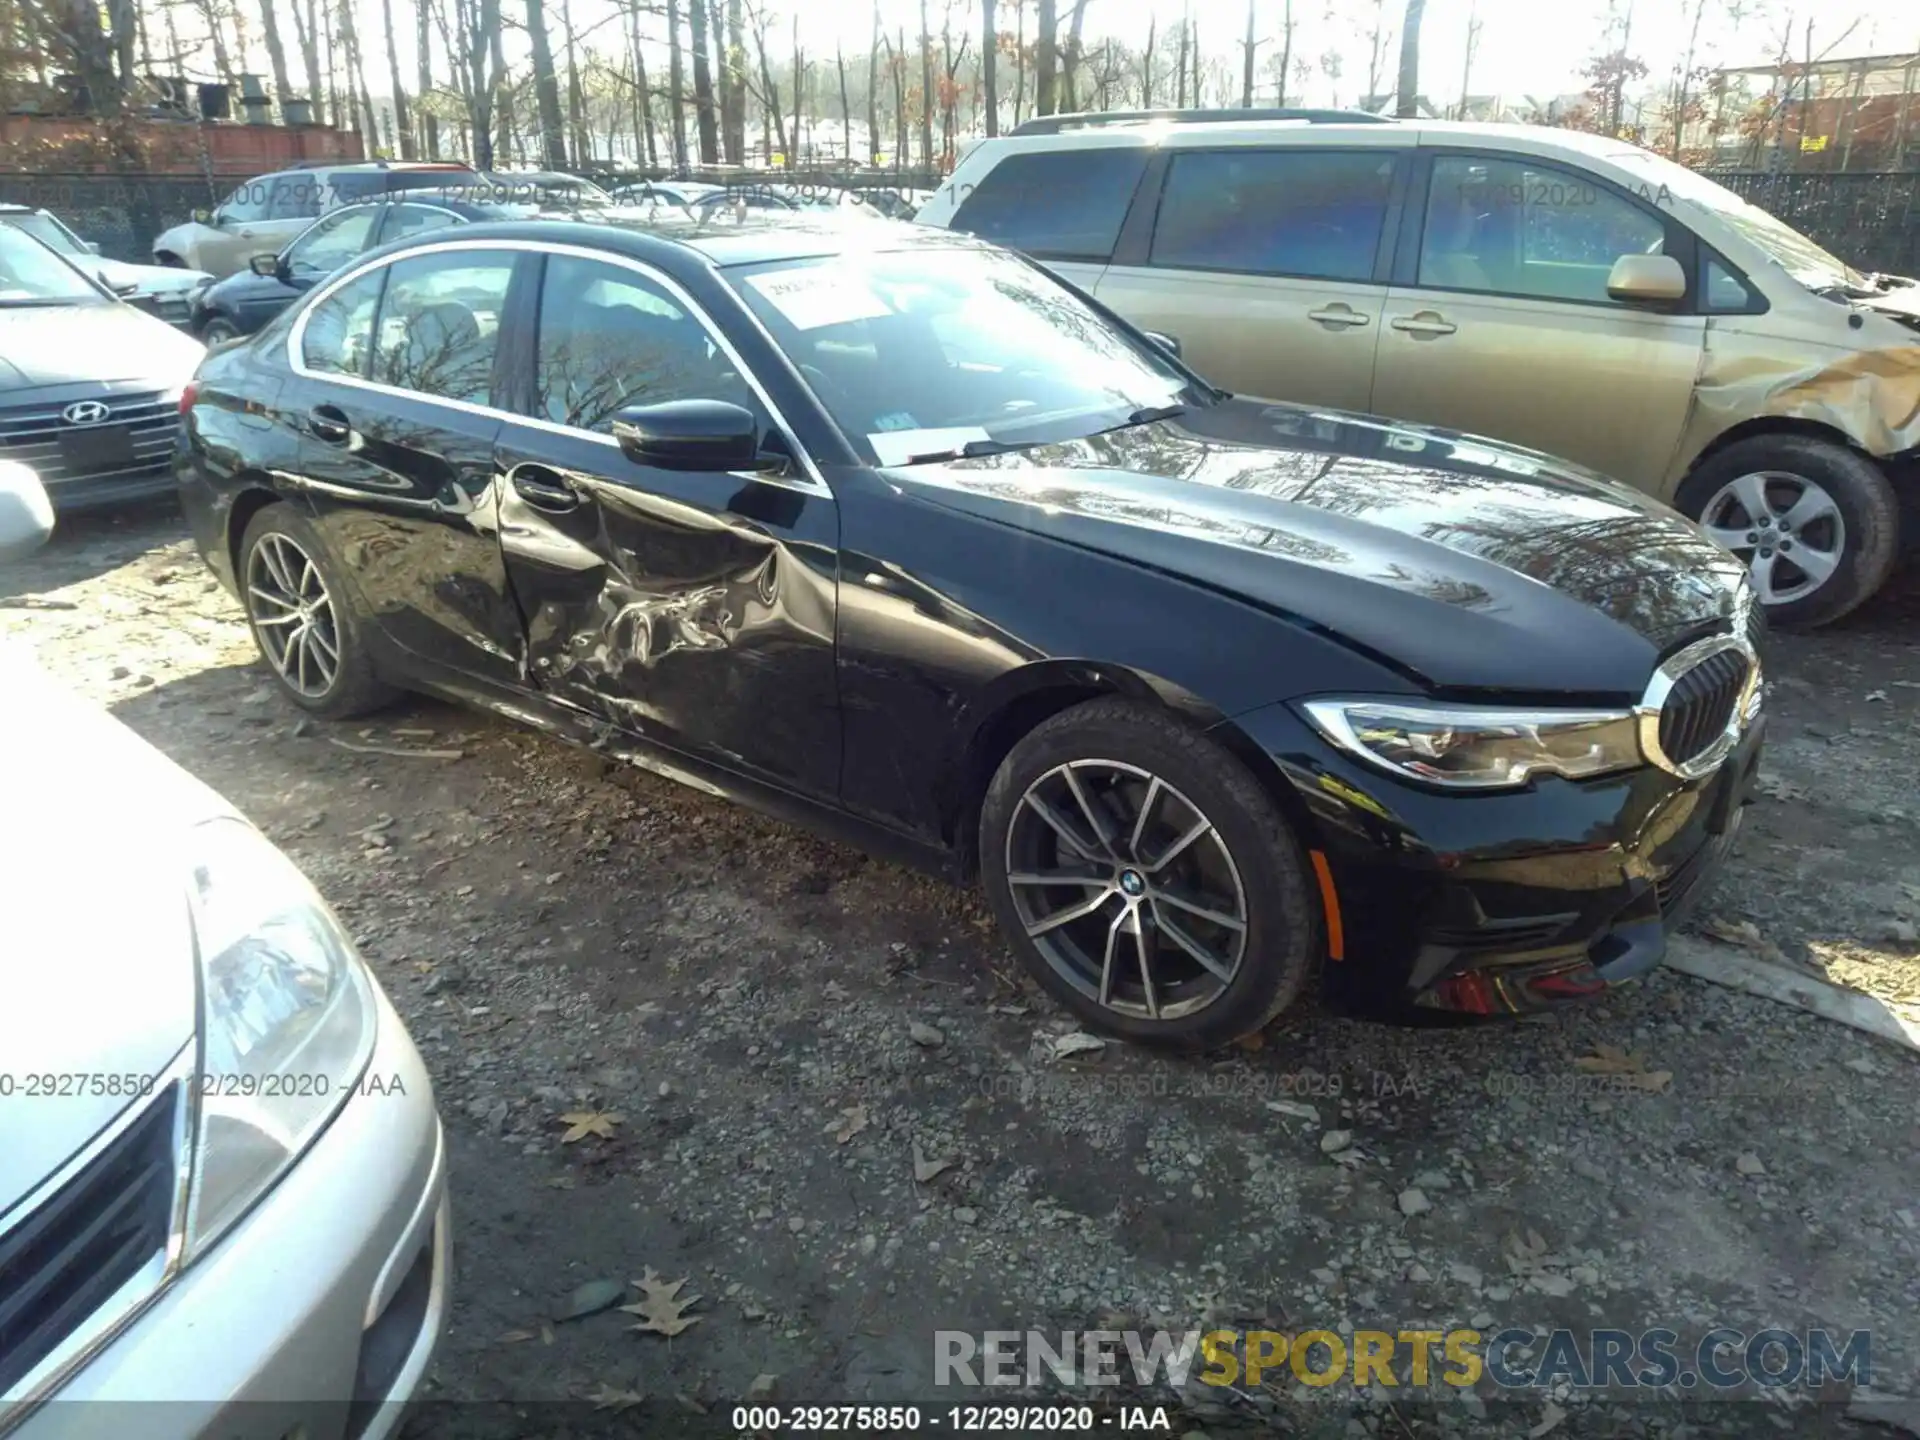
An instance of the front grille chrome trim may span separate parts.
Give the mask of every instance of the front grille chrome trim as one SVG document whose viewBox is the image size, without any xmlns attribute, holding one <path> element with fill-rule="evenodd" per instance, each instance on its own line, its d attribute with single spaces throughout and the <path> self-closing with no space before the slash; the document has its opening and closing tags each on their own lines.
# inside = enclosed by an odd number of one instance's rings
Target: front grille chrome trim
<svg viewBox="0 0 1920 1440">
<path fill-rule="evenodd" d="M 1659 768 L 1690 782 L 1712 774 L 1730 755 L 1759 708 L 1762 683 L 1761 664 L 1758 653 L 1746 634 L 1721 634 L 1690 644 L 1666 659 L 1656 670 L 1635 710 L 1641 750 L 1647 759 Z M 1709 745 L 1686 761 L 1679 761 L 1668 755 L 1660 737 L 1663 708 L 1680 680 L 1706 661 L 1731 651 L 1745 659 L 1747 677 L 1730 710 L 1725 726 Z"/>
</svg>

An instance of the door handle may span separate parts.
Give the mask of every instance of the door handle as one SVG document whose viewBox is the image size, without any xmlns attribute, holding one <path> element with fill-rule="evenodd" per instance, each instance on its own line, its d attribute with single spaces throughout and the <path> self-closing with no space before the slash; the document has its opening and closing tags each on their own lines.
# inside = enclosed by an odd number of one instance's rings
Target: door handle
<svg viewBox="0 0 1920 1440">
<path fill-rule="evenodd" d="M 576 490 L 562 478 L 545 467 L 522 465 L 510 472 L 508 479 L 515 492 L 534 509 L 550 513 L 563 513 L 579 507 L 580 498 Z"/>
<path fill-rule="evenodd" d="M 345 413 L 328 403 L 311 408 L 308 418 L 310 431 L 317 438 L 328 443 L 343 445 L 349 443 L 353 435 L 352 426 Z"/>
<path fill-rule="evenodd" d="M 1338 303 L 1308 312 L 1308 317 L 1324 325 L 1340 327 L 1360 327 L 1370 323 L 1370 316 L 1356 311 L 1346 305 Z"/>
<path fill-rule="evenodd" d="M 1437 336 L 1455 333 L 1458 327 L 1433 311 L 1422 311 L 1410 316 L 1396 316 L 1390 322 L 1392 328 L 1417 335 Z"/>
</svg>

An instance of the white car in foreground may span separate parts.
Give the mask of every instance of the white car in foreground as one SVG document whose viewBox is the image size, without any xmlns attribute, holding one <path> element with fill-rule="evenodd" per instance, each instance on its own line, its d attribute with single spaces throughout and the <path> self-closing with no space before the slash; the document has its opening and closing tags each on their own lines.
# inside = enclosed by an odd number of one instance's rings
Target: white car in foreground
<svg viewBox="0 0 1920 1440">
<path fill-rule="evenodd" d="M 0 789 L 5 795 L 0 841 L 0 1245 L 0 1434 L 17 1437 L 300 1435 L 315 1440 L 386 1436 L 429 1363 L 448 1313 L 449 1227 L 444 1139 L 427 1074 L 407 1032 L 336 918 L 293 863 L 222 800 L 107 714 L 58 687 L 22 655 L 0 653 Z M 51 528 L 51 512 L 32 472 L 0 462 L 0 565 L 18 556 Z M 139 1407 L 68 1403 L 95 1400 L 162 1402 Z"/>
</svg>

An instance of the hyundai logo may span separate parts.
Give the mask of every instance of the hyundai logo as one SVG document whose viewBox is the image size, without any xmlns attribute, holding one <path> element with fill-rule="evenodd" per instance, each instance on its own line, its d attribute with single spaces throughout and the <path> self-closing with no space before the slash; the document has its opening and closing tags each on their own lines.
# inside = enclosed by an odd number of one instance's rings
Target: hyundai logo
<svg viewBox="0 0 1920 1440">
<path fill-rule="evenodd" d="M 111 413 L 109 406 L 99 400 L 82 400 L 67 405 L 61 413 L 63 420 L 70 425 L 92 425 L 101 423 L 108 419 Z"/>
</svg>

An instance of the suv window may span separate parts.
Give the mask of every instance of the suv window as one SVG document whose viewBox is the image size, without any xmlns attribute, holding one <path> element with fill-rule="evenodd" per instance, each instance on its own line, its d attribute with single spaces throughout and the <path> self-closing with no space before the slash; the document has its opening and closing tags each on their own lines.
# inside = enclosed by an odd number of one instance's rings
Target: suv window
<svg viewBox="0 0 1920 1440">
<path fill-rule="evenodd" d="M 1420 285 L 1506 295 L 1611 304 L 1606 285 L 1613 263 L 1623 255 L 1663 253 L 1666 229 L 1663 220 L 1586 177 L 1514 158 L 1444 156 L 1434 162 L 1418 275 Z"/>
<path fill-rule="evenodd" d="M 1395 161 L 1391 153 L 1323 149 L 1296 151 L 1233 150 L 1182 152 L 1173 156 L 1159 209 L 1149 263 L 1160 266 L 1348 280 L 1371 279 L 1383 232 Z"/>
<path fill-rule="evenodd" d="M 218 217 L 225 223 L 247 223 L 267 219 L 269 194 L 272 183 L 280 177 L 269 176 L 244 183 L 222 201 L 218 207 Z"/>
<path fill-rule="evenodd" d="M 355 278 L 313 306 L 307 315 L 301 342 L 301 364 L 318 373 L 365 376 L 374 329 L 374 320 L 388 272 L 386 268 L 375 268 Z"/>
<path fill-rule="evenodd" d="M 332 273 L 367 247 L 377 213 L 375 207 L 367 206 L 338 211 L 317 222 L 300 236 L 287 251 L 287 271 L 290 276 L 313 279 Z"/>
<path fill-rule="evenodd" d="M 371 378 L 381 383 L 431 396 L 482 404 L 489 403 L 499 326 L 516 257 L 511 251 L 451 251 L 398 259 L 387 268 L 390 276 L 380 308 Z"/>
<path fill-rule="evenodd" d="M 721 399 L 761 412 L 754 395 L 699 320 L 655 284 L 626 267 L 573 256 L 551 255 L 547 260 L 540 301 L 536 363 L 535 413 L 556 423 L 603 432 L 610 431 L 612 415 L 626 406 L 695 398 Z"/>
<path fill-rule="evenodd" d="M 950 223 L 950 228 L 1039 256 L 1059 259 L 1105 261 L 1110 255 L 1146 164 L 1147 151 L 1133 148 L 1099 148 L 1012 154 L 1003 159 L 963 198 Z"/>
<path fill-rule="evenodd" d="M 382 236 L 382 244 L 457 223 L 462 218 L 449 211 L 430 206 L 413 204 L 390 205 Z"/>
<path fill-rule="evenodd" d="M 321 210 L 320 182 L 317 176 L 308 172 L 294 172 L 272 178 L 267 187 L 267 212 L 263 218 L 267 220 L 291 220 L 317 217 Z"/>
</svg>

